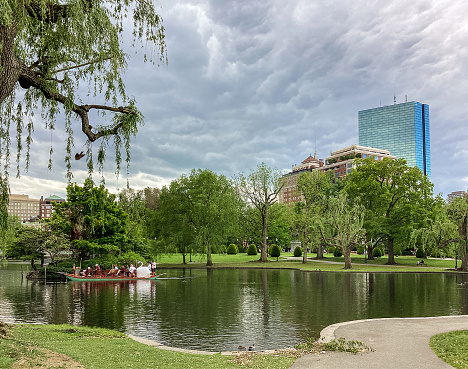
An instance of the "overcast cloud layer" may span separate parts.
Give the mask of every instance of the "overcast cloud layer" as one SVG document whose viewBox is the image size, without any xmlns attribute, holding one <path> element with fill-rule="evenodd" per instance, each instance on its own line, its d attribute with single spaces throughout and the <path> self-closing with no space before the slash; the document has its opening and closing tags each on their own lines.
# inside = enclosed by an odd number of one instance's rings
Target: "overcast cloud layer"
<svg viewBox="0 0 468 369">
<path fill-rule="evenodd" d="M 332 151 L 358 143 L 358 110 L 393 104 L 394 95 L 398 103 L 415 100 L 430 105 L 432 180 L 435 185 L 434 192 L 444 194 L 468 188 L 468 132 L 466 120 L 468 113 L 468 54 L 466 44 L 468 37 L 468 2 L 464 0 L 398 1 L 329 0 L 325 1 L 287 1 L 243 0 L 231 1 L 163 0 L 160 6 L 166 31 L 169 65 L 161 67 L 142 63 L 142 56 L 126 49 L 131 56 L 125 78 L 128 94 L 135 96 L 146 123 L 132 143 L 132 161 L 128 177 L 131 188 L 160 187 L 194 168 L 209 168 L 218 173 L 230 176 L 242 171 L 247 172 L 261 162 L 288 171 L 316 150 L 320 158 L 326 158 Z M 35 198 L 56 194 L 64 196 L 66 184 L 63 148 L 65 137 L 63 131 L 41 132 L 41 121 L 36 117 L 36 136 L 33 146 L 34 154 L 30 170 L 19 179 L 11 179 L 11 192 L 27 194 Z M 105 169 L 106 184 L 113 189 L 126 187 L 127 175 L 116 179 L 111 147 Z M 82 184 L 86 174 L 85 161 L 73 162 L 76 183 Z M 54 148 L 54 169 L 48 173 L 47 164 L 50 141 Z M 76 152 L 84 151 L 84 143 L 76 121 Z"/>
</svg>

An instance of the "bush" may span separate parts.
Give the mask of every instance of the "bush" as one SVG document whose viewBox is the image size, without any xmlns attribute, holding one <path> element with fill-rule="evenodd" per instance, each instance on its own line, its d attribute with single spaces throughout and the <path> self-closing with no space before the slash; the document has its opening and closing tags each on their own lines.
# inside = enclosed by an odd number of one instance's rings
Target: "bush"
<svg viewBox="0 0 468 369">
<path fill-rule="evenodd" d="M 278 259 L 281 254 L 281 249 L 278 245 L 274 244 L 272 244 L 269 250 L 269 253 L 271 257 L 276 257 L 278 262 Z"/>
<path fill-rule="evenodd" d="M 327 250 L 327 253 L 331 255 L 332 254 L 334 254 L 335 248 L 334 246 L 329 246 Z"/>
<path fill-rule="evenodd" d="M 238 249 L 236 245 L 234 244 L 230 244 L 227 248 L 226 253 L 230 255 L 233 255 L 238 253 Z"/>
<path fill-rule="evenodd" d="M 302 248 L 300 246 L 296 246 L 294 250 L 294 256 L 297 257 L 301 257 L 302 255 Z"/>
<path fill-rule="evenodd" d="M 363 255 L 365 250 L 365 246 L 364 245 L 360 245 L 357 249 L 357 254 L 359 255 Z"/>
<path fill-rule="evenodd" d="M 418 248 L 416 251 L 416 258 L 425 258 L 426 256 L 425 252 L 423 248 Z"/>
<path fill-rule="evenodd" d="M 384 252 L 382 248 L 380 247 L 376 247 L 375 249 L 374 247 L 373 253 L 373 257 L 382 257 L 384 254 Z"/>
<path fill-rule="evenodd" d="M 247 254 L 250 255 L 257 255 L 257 249 L 256 245 L 252 244 L 250 244 L 247 250 Z"/>
<path fill-rule="evenodd" d="M 341 257 L 343 255 L 342 250 L 340 247 L 336 247 L 333 253 L 334 257 Z"/>
</svg>

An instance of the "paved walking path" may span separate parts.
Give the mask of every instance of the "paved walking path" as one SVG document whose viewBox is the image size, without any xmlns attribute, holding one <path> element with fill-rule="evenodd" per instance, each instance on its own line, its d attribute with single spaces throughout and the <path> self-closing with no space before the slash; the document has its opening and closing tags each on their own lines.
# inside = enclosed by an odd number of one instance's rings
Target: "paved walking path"
<svg viewBox="0 0 468 369">
<path fill-rule="evenodd" d="M 435 317 L 425 318 L 392 318 L 361 320 L 335 324 L 327 327 L 320 333 L 325 342 L 335 338 L 343 337 L 347 340 L 354 340 L 361 341 L 375 350 L 356 354 L 336 352 L 327 352 L 323 354 L 309 354 L 298 359 L 289 369 L 333 368 L 354 369 L 400 369 L 404 368 L 419 369 L 434 369 L 453 368 L 434 354 L 429 345 L 430 337 L 436 334 L 457 330 L 468 330 L 468 315 L 458 316 Z"/>
</svg>

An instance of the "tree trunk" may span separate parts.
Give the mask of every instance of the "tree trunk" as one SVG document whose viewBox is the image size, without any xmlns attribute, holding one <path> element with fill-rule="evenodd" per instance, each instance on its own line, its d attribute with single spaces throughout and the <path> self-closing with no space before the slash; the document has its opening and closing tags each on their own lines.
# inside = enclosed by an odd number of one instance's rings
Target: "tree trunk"
<svg viewBox="0 0 468 369">
<path fill-rule="evenodd" d="M 351 263 L 351 259 L 350 255 L 351 253 L 351 249 L 349 248 L 343 248 L 342 246 L 341 250 L 342 249 L 344 257 L 345 263 L 344 269 L 351 269 L 352 267 Z"/>
<path fill-rule="evenodd" d="M 186 253 L 184 252 L 182 253 L 183 259 L 183 263 L 185 266 L 186 262 Z"/>
<path fill-rule="evenodd" d="M 374 260 L 373 252 L 375 247 L 375 245 L 368 245 L 367 248 L 367 259 L 370 260 Z"/>
<path fill-rule="evenodd" d="M 319 260 L 323 259 L 323 246 L 322 242 L 319 242 L 318 246 L 317 247 L 317 254 L 316 259 L 320 259 Z"/>
<path fill-rule="evenodd" d="M 388 240 L 388 262 L 385 264 L 392 265 L 396 264 L 395 260 L 394 259 L 394 247 L 393 242 L 394 244 L 394 239 L 391 237 L 389 237 Z"/>
<path fill-rule="evenodd" d="M 305 264 L 307 263 L 307 243 L 304 239 L 303 254 L 303 259 L 302 263 Z"/>
<path fill-rule="evenodd" d="M 260 262 L 267 262 L 267 232 L 268 208 L 266 207 L 264 212 L 262 228 L 262 232 L 261 251 Z"/>
<path fill-rule="evenodd" d="M 21 66 L 14 52 L 14 43 L 17 33 L 17 29 L 15 24 L 7 27 L 5 26 L 0 27 L 0 45 L 1 49 L 0 60 L 0 103 L 2 103 L 7 97 L 11 95 L 15 85 L 19 78 L 21 71 Z"/>
<path fill-rule="evenodd" d="M 207 261 L 206 266 L 213 266 L 212 258 L 211 253 L 211 246 L 209 245 L 207 245 Z"/>
</svg>

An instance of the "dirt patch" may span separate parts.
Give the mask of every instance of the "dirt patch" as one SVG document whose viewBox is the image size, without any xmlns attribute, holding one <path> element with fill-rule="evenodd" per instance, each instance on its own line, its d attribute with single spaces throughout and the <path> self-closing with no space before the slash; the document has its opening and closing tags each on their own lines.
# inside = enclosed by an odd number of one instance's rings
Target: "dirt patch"
<svg viewBox="0 0 468 369">
<path fill-rule="evenodd" d="M 6 338 L 8 334 L 8 324 L 4 323 L 5 322 L 0 321 L 0 338 Z"/>
<path fill-rule="evenodd" d="M 55 369 L 61 368 L 66 369 L 86 369 L 83 365 L 66 355 L 62 354 L 49 350 L 35 347 L 36 350 L 40 351 L 45 354 L 45 357 L 37 358 L 34 359 L 30 358 L 23 358 L 15 362 L 12 366 L 13 369 L 22 369 L 26 368 L 33 369 L 42 369 L 46 368 Z"/>
</svg>

